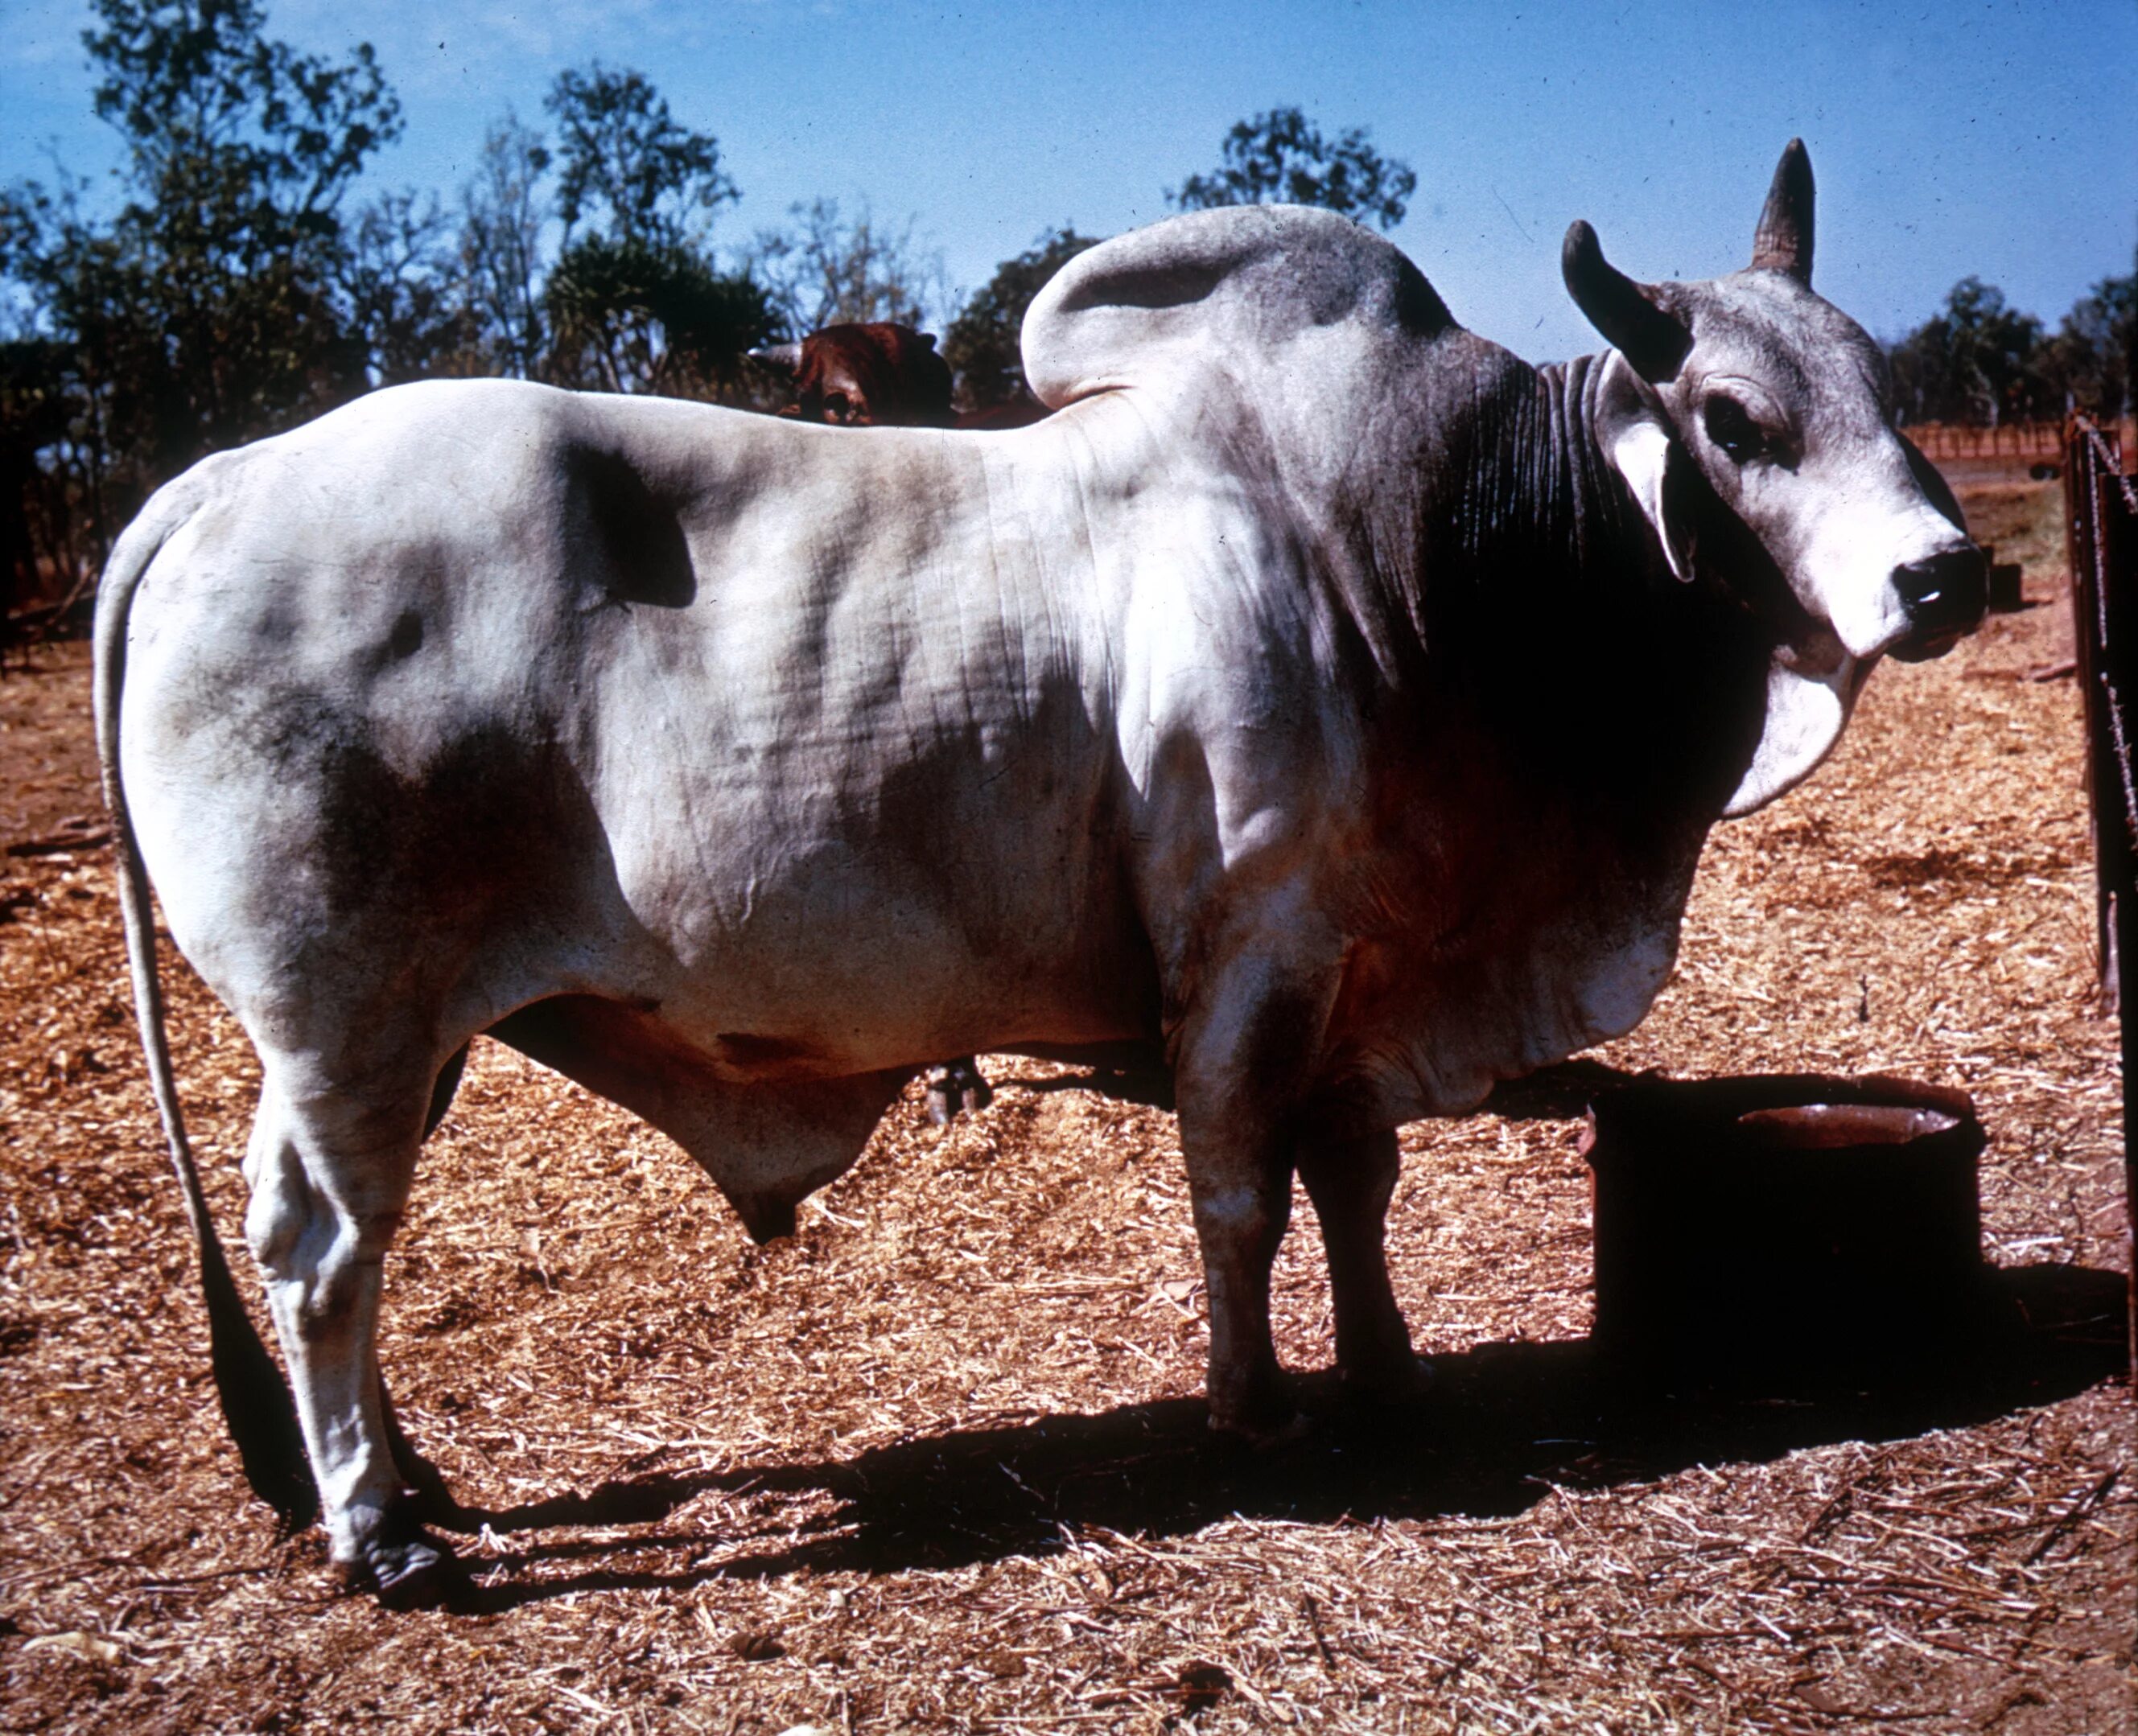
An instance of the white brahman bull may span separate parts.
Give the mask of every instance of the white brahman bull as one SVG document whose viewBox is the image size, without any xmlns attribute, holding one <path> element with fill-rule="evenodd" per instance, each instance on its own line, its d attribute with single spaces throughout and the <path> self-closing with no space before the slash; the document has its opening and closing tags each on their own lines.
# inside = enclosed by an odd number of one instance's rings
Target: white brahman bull
<svg viewBox="0 0 2138 1736">
<path fill-rule="evenodd" d="M 264 1065 L 246 1231 L 265 1275 L 334 1555 L 399 1597 L 434 1583 L 442 1558 L 404 1509 L 374 1343 L 382 1257 L 404 1209 L 420 1142 L 471 1037 L 491 1031 L 645 1117 L 700 1163 L 758 1237 L 788 1230 L 797 1202 L 848 1167 L 910 1072 L 944 1054 L 1141 1044 L 1171 1066 L 1209 1299 L 1211 1422 L 1266 1437 L 1291 1418 L 1267 1325 L 1268 1275 L 1297 1171 L 1325 1226 L 1342 1373 L 1366 1392 L 1405 1392 L 1418 1373 L 1381 1251 L 1400 1122 L 1473 1106 L 1491 1085 L 1634 1025 L 1666 978 L 1704 833 L 1792 787 L 1828 753 L 1879 657 L 1936 655 L 1979 619 L 1984 573 L 1949 495 L 1892 429 L 1879 348 L 1810 288 L 1811 178 L 1798 144 L 1778 170 L 1748 270 L 1712 282 L 1639 285 L 1607 265 L 1585 223 L 1568 234 L 1567 285 L 1613 349 L 1542 370 L 1467 332 L 1394 247 L 1331 214 L 1275 207 L 1187 215 L 1092 249 L 1061 272 L 1025 322 L 1026 371 L 1055 417 L 1014 434 L 828 429 L 682 403 L 467 382 L 384 390 L 290 433 L 206 461 L 159 493 L 115 551 L 97 617 L 98 725 L 151 1070 L 203 1236 L 157 1005 L 147 890 L 153 879 L 178 946 L 245 1026 Z M 260 1353 L 225 1279 L 216 1312 L 225 1374 Z"/>
</svg>

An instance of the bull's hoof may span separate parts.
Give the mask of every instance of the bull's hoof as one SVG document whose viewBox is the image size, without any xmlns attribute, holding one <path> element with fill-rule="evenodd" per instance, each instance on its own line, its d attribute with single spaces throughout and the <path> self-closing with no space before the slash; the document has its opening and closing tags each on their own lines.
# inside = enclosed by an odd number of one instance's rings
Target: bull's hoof
<svg viewBox="0 0 2138 1736">
<path fill-rule="evenodd" d="M 1240 1383 L 1231 1389 L 1213 1388 L 1208 1425 L 1213 1432 L 1239 1441 L 1261 1452 L 1278 1449 L 1298 1442 L 1310 1432 L 1313 1424 L 1297 1407 L 1288 1383 L 1272 1369 L 1264 1375 Z"/>
<path fill-rule="evenodd" d="M 354 1584 L 369 1587 L 382 1607 L 394 1611 L 434 1607 L 447 1600 L 461 1582 L 460 1563 L 447 1546 L 409 1524 L 403 1524 L 364 1545 L 362 1560 L 344 1568 Z"/>
<path fill-rule="evenodd" d="M 1418 1403 L 1431 1392 L 1436 1377 L 1430 1361 L 1406 1350 L 1402 1354 L 1359 1365 L 1345 1365 L 1340 1369 L 1345 1400 L 1370 1407 L 1398 1408 Z"/>
<path fill-rule="evenodd" d="M 1286 1407 L 1282 1412 L 1262 1415 L 1253 1420 L 1228 1419 L 1213 1411 L 1208 1423 L 1213 1431 L 1239 1441 L 1258 1452 L 1272 1452 L 1293 1446 L 1307 1438 L 1315 1427 L 1311 1419 L 1295 1408 Z"/>
</svg>

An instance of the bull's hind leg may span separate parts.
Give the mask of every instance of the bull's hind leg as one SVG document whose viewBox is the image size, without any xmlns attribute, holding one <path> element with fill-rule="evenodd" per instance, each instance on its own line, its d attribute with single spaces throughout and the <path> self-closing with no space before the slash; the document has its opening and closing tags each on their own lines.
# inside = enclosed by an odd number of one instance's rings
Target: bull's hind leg
<svg viewBox="0 0 2138 1736">
<path fill-rule="evenodd" d="M 993 1101 L 993 1093 L 973 1056 L 969 1056 L 926 1068 L 924 1074 L 927 1111 L 933 1124 L 945 1127 L 961 1114 L 979 1114 Z"/>
<path fill-rule="evenodd" d="M 245 1165 L 252 1194 L 245 1229 L 266 1280 L 269 1300 L 289 1367 L 334 1558 L 346 1569 L 368 1574 L 388 1598 L 415 1598 L 429 1587 L 443 1559 L 400 1506 L 401 1482 L 384 1408 L 376 1343 L 383 1258 L 405 1207 L 432 1085 L 427 1065 L 388 1065 L 333 1078 L 311 1057 L 285 1056 L 263 1053 L 266 1080 Z"/>
<path fill-rule="evenodd" d="M 1426 1373 L 1413 1350 L 1407 1325 L 1393 1292 L 1385 1259 L 1385 1218 L 1400 1168 L 1397 1135 L 1390 1131 L 1352 1140 L 1304 1139 L 1296 1153 L 1297 1168 L 1320 1224 L 1330 1278 L 1339 1368 L 1348 1386 L 1375 1397 L 1399 1398 L 1413 1396 L 1425 1384 Z"/>
</svg>

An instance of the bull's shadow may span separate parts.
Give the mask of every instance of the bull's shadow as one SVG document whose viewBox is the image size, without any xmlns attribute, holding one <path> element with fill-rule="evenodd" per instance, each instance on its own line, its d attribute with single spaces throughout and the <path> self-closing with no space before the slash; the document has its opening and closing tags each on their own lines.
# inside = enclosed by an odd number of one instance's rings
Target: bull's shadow
<svg viewBox="0 0 2138 1736">
<path fill-rule="evenodd" d="M 2069 1396 L 2126 1368 L 2123 1275 L 2076 1266 L 2036 1265 L 1996 1272 L 1988 1325 L 1970 1353 L 1924 1359 L 1931 1372 L 1912 1380 L 1794 1389 L 1784 1398 L 1755 1382 L 1730 1387 L 1626 1378 L 1584 1340 L 1494 1343 L 1438 1358 L 1429 1397 L 1399 1417 L 1351 1413 L 1326 1375 L 1304 1379 L 1301 1400 L 1318 1426 L 1297 1446 L 1262 1453 L 1209 1434 L 1201 1400 L 1167 1401 L 974 1431 L 949 1431 L 840 1460 L 746 1465 L 722 1474 L 641 1476 L 505 1511 L 465 1511 L 461 1519 L 509 1534 L 560 1526 L 647 1526 L 630 1539 L 529 1539 L 500 1562 L 508 1578 L 463 1592 L 464 1607 L 487 1612 L 577 1591 L 686 1587 L 714 1578 L 954 1568 L 1015 1554 L 1050 1553 L 1081 1527 L 1164 1537 L 1191 1532 L 1233 1514 L 1301 1522 L 1507 1516 L 1526 1509 L 1555 1484 L 1594 1488 L 1657 1478 L 1701 1462 L 1760 1460 L 1835 1441 L 1892 1439 L 1973 1423 Z M 774 1529 L 763 1549 L 734 1553 L 735 1536 L 660 1523 L 709 1492 L 829 1495 L 840 1504 L 828 1518 Z M 678 1569 L 607 1567 L 530 1582 L 508 1577 L 520 1565 L 642 1551 L 668 1554 L 718 1548 L 725 1559 Z"/>
<path fill-rule="evenodd" d="M 1637 1076 L 1589 1057 L 1555 1064 L 1496 1086 L 1480 1111 L 1510 1119 L 1579 1119 L 1598 1093 L 1633 1083 Z M 1003 1075 L 993 1081 L 999 1086 L 1019 1088 L 1041 1095 L 1073 1091 L 1172 1112 L 1175 1109 L 1174 1078 L 1158 1051 L 1122 1044 L 1107 1064 L 1052 1075 Z"/>
</svg>

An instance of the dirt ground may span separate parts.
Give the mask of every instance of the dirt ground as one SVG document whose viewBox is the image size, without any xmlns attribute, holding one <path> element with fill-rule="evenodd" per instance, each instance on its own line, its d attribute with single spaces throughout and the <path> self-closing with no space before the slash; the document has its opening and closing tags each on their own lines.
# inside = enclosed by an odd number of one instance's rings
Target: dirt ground
<svg viewBox="0 0 2138 1736">
<path fill-rule="evenodd" d="M 1305 1728 L 1336 1731 L 1986 1731 L 2109 1736 L 2133 1729 L 2133 1401 L 2119 1382 L 2124 1258 L 2114 1032 L 2096 1004 L 2077 696 L 2069 678 L 2030 679 L 2069 654 L 2055 486 L 1970 478 L 1977 531 L 2027 564 L 2030 603 L 1939 663 L 1881 671 L 1836 758 L 1806 788 L 1711 840 L 1672 983 L 1638 1032 L 1589 1058 L 1621 1072 L 1888 1071 L 1971 1091 L 1990 1134 L 1981 1192 L 2001 1332 L 1862 1387 L 1666 1390 L 1625 1382 L 1592 1353 L 1589 1237 L 1578 1075 L 1462 1120 L 1410 1127 L 1390 1236 L 1398 1292 L 1439 1378 L 1415 1417 L 1353 1417 L 1330 1393 L 1330 1328 L 1311 1212 L 1300 1212 L 1277 1277 L 1279 1343 L 1320 1424 L 1296 1449 L 1261 1456 L 1213 1440 L 1202 1425 L 1203 1303 L 1172 1118 L 1057 1068 L 993 1057 L 994 1107 L 940 1134 L 910 1095 L 791 1240 L 754 1250 L 708 1183 L 657 1134 L 507 1051 L 481 1043 L 454 1112 L 427 1148 L 413 1213 L 388 1268 L 384 1358 L 403 1421 L 481 1522 L 460 1543 L 472 1583 L 456 1608 L 395 1615 L 339 1589 L 315 1534 L 283 1542 L 244 1492 L 213 1402 L 190 1248 L 139 1063 L 91 766 L 81 651 L 56 646 L 0 684 L 0 837 L 11 845 L 0 900 L 0 1725 L 50 1731 L 846 1731 Z M 236 1246 L 254 1062 L 237 1029 L 175 961 L 167 966 L 182 1090 L 226 1236 Z"/>
</svg>

